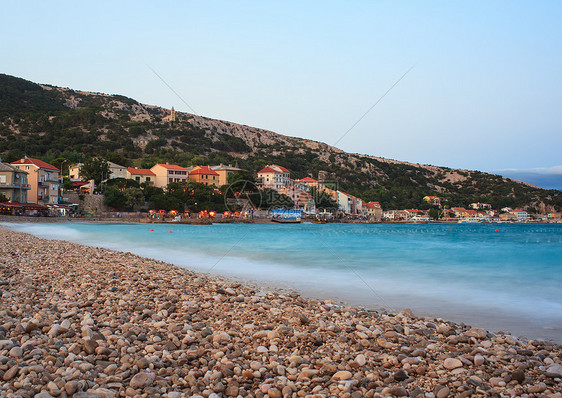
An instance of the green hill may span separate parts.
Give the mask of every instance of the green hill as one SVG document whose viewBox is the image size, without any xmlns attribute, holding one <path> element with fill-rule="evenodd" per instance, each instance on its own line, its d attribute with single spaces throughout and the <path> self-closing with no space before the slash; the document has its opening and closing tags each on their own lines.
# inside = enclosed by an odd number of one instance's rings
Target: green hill
<svg viewBox="0 0 562 398">
<path fill-rule="evenodd" d="M 76 163 L 92 156 L 100 156 L 120 164 L 142 167 L 149 167 L 157 162 L 168 162 L 186 166 L 237 162 L 241 167 L 255 172 L 268 163 L 276 163 L 291 170 L 293 179 L 308 176 L 317 177 L 319 172 L 337 179 L 341 189 L 362 199 L 379 201 L 385 209 L 396 208 L 423 207 L 423 195 L 437 195 L 446 197 L 451 205 L 465 206 L 476 201 L 491 203 L 496 208 L 507 206 L 524 207 L 531 211 L 547 212 L 562 208 L 562 191 L 544 190 L 527 184 L 486 173 L 402 162 L 371 156 L 347 153 L 323 143 L 283 135 L 261 129 L 184 113 L 176 112 L 176 122 L 163 121 L 170 111 L 161 107 L 145 105 L 124 96 L 85 92 L 34 83 L 16 77 L 0 74 L 0 153 L 4 161 L 12 161 L 26 155 L 49 161 L 62 156 Z"/>
</svg>

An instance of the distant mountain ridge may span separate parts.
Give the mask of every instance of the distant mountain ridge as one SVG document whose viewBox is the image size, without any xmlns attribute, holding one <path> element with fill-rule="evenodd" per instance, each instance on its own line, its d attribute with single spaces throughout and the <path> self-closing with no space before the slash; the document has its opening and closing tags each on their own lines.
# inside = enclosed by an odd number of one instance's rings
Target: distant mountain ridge
<svg viewBox="0 0 562 398">
<path fill-rule="evenodd" d="M 290 169 L 294 178 L 317 177 L 319 172 L 336 179 L 341 189 L 362 199 L 379 201 L 386 208 L 422 207 L 424 195 L 437 195 L 446 197 L 451 204 L 463 206 L 476 201 L 492 203 L 496 208 L 505 206 L 530 208 L 543 212 L 562 208 L 562 192 L 540 189 L 530 184 L 518 182 L 500 176 L 480 172 L 404 162 L 373 156 L 347 153 L 325 143 L 283 135 L 267 130 L 176 111 L 176 122 L 163 121 L 171 111 L 161 107 L 142 104 L 126 96 L 86 92 L 35 83 L 12 76 L 0 74 L 0 153 L 5 160 L 14 160 L 26 155 L 50 161 L 58 157 L 64 157 L 74 162 L 93 156 L 102 156 L 117 163 L 147 167 L 154 163 L 167 161 L 186 166 L 238 162 L 241 167 L 255 172 L 270 162 L 278 164 Z"/>
</svg>

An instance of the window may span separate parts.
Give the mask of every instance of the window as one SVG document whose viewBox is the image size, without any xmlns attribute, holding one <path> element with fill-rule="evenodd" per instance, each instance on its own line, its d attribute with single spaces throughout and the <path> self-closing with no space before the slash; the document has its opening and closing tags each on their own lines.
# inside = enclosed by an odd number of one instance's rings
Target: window
<svg viewBox="0 0 562 398">
<path fill-rule="evenodd" d="M 146 177 L 146 182 L 150 182 L 151 181 L 150 177 Z"/>
<path fill-rule="evenodd" d="M 134 178 L 136 179 L 135 180 L 138 182 L 140 182 L 140 177 L 138 176 Z"/>
<path fill-rule="evenodd" d="M 0 183 L 6 183 L 6 176 L 4 175 L 0 175 Z"/>
</svg>

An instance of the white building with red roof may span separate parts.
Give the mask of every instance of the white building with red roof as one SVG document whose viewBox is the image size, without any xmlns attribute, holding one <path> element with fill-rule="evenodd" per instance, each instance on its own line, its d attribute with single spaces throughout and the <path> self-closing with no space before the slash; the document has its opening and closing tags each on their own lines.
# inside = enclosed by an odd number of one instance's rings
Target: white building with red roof
<svg viewBox="0 0 562 398">
<path fill-rule="evenodd" d="M 290 172 L 289 170 L 281 166 L 275 165 L 268 165 L 258 172 L 258 181 L 262 188 L 267 189 L 265 188 L 273 189 L 277 191 L 283 187 L 291 185 Z"/>
<path fill-rule="evenodd" d="M 165 164 L 156 164 L 149 170 L 155 174 L 154 186 L 162 188 L 166 188 L 169 183 L 176 182 L 184 182 L 188 181 L 188 169 L 177 165 Z"/>
<path fill-rule="evenodd" d="M 294 185 L 303 190 L 307 191 L 312 187 L 318 188 L 319 184 L 320 183 L 316 180 L 310 177 L 306 177 L 302 179 L 298 179 L 294 180 Z"/>
<path fill-rule="evenodd" d="M 41 160 L 26 157 L 10 164 L 20 169 L 29 173 L 27 179 L 29 185 L 31 189 L 28 192 L 27 199 L 28 203 L 34 203 L 43 205 L 59 203 L 59 169 Z"/>
</svg>

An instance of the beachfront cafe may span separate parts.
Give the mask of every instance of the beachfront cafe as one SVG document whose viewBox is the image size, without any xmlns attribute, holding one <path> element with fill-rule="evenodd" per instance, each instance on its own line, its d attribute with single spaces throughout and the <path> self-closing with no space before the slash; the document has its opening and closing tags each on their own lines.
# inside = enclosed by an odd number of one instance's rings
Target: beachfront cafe
<svg viewBox="0 0 562 398">
<path fill-rule="evenodd" d="M 0 203 L 0 215 L 25 216 L 49 216 L 49 208 L 45 206 L 37 204 L 31 203 L 17 203 L 10 202 L 6 203 Z"/>
</svg>

